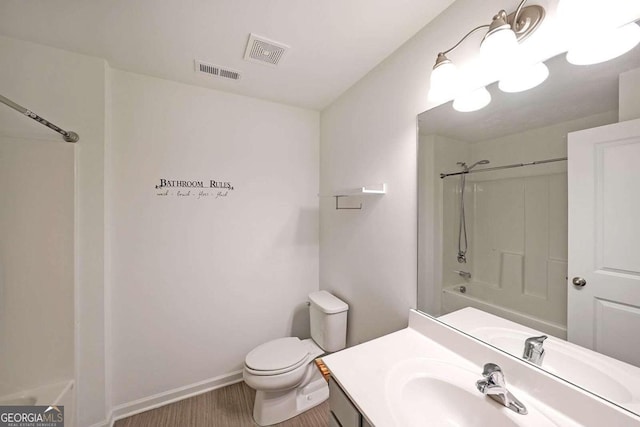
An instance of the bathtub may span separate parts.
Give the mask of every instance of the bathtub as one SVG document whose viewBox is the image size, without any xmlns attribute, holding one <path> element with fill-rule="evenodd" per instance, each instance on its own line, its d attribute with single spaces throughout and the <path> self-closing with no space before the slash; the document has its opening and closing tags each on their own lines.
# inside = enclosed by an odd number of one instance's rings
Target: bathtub
<svg viewBox="0 0 640 427">
<path fill-rule="evenodd" d="M 512 321 L 531 328 L 562 339 L 566 339 L 567 333 L 566 326 L 555 323 L 507 308 L 488 302 L 482 293 L 483 289 L 474 285 L 472 282 L 463 284 L 445 287 L 442 291 L 442 314 L 444 315 L 461 309 L 467 307 L 472 307 Z M 462 293 L 459 288 L 465 286 L 466 292 Z"/>
<path fill-rule="evenodd" d="M 0 405 L 51 405 L 64 406 L 65 422 L 65 427 L 74 427 L 74 415 L 75 411 L 74 402 L 74 381 L 66 381 L 50 385 L 42 386 L 25 391 L 4 396 L 0 396 Z"/>
</svg>

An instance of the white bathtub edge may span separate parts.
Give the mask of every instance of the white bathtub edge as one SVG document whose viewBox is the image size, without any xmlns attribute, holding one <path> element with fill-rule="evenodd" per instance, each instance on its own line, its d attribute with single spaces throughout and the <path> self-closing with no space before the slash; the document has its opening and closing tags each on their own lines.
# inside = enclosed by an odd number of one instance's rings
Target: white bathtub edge
<svg viewBox="0 0 640 427">
<path fill-rule="evenodd" d="M 24 397 L 32 397 L 36 399 L 34 405 L 41 405 L 39 406 L 49 405 L 64 406 L 65 416 L 65 425 L 69 427 L 74 427 L 75 402 L 74 393 L 74 386 L 75 384 L 73 380 L 64 380 L 23 391 L 0 397 L 0 400 Z"/>
<path fill-rule="evenodd" d="M 462 293 L 456 290 L 460 285 L 445 286 L 442 290 L 442 307 L 443 315 L 454 312 L 468 306 L 481 310 L 542 332 L 547 333 L 559 338 L 566 340 L 567 332 L 566 325 L 562 325 L 524 313 L 497 305 L 474 296 Z"/>
</svg>

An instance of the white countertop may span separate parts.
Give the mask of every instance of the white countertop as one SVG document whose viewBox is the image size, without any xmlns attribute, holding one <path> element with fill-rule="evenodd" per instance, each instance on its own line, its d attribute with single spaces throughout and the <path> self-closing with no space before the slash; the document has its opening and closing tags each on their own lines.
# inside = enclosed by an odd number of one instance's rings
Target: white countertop
<svg viewBox="0 0 640 427">
<path fill-rule="evenodd" d="M 338 352 L 322 358 L 333 376 L 370 424 L 377 427 L 403 426 L 398 417 L 398 411 L 391 408 L 393 400 L 388 393 L 394 369 L 400 362 L 420 359 L 440 363 L 445 362 L 479 374 L 476 379 L 481 379 L 482 365 L 489 362 L 498 363 L 504 370 L 508 387 L 521 401 L 529 403 L 559 426 L 588 426 L 593 425 L 640 426 L 640 419 L 557 378 L 471 338 L 421 313 L 411 310 L 408 328 Z M 527 426 L 530 416 L 521 423 Z"/>
<path fill-rule="evenodd" d="M 399 360 L 421 358 L 430 358 L 450 361 L 457 364 L 467 366 L 480 372 L 481 368 L 472 364 L 466 360 L 411 328 L 407 328 L 322 358 L 330 370 L 334 378 L 342 387 L 370 423 L 375 426 L 394 426 L 398 424 L 395 420 L 386 395 L 386 385 L 389 373 Z"/>
</svg>

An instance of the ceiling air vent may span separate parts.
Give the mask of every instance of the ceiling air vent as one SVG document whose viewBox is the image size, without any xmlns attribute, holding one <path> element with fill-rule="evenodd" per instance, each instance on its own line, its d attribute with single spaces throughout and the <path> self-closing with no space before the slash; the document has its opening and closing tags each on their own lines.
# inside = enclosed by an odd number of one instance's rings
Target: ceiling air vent
<svg viewBox="0 0 640 427">
<path fill-rule="evenodd" d="M 276 42 L 254 34 L 250 34 L 246 49 L 244 58 L 245 60 L 271 66 L 277 66 L 280 62 L 289 48 L 289 46 Z"/>
<path fill-rule="evenodd" d="M 211 64 L 205 63 L 199 60 L 195 60 L 195 71 L 199 73 L 207 74 L 212 76 L 234 80 L 240 80 L 241 76 L 240 72 L 226 68 Z"/>
</svg>

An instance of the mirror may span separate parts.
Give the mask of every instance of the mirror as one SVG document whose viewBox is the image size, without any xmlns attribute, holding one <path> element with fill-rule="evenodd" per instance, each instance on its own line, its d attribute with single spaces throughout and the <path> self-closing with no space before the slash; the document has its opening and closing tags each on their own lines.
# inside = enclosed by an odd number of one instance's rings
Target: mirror
<svg viewBox="0 0 640 427">
<path fill-rule="evenodd" d="M 603 64 L 580 66 L 570 65 L 563 54 L 546 61 L 551 75 L 542 85 L 522 93 L 502 93 L 495 84 L 488 88 L 493 101 L 482 110 L 465 114 L 455 111 L 451 102 L 419 114 L 418 173 L 418 309 L 519 359 L 525 356 L 525 339 L 545 335 L 549 338 L 528 342 L 528 361 L 572 383 L 635 413 L 640 413 L 640 330 L 630 332 L 621 352 L 609 351 L 603 356 L 583 350 L 565 339 L 572 338 L 571 322 L 567 331 L 567 315 L 573 289 L 568 273 L 568 231 L 573 208 L 568 204 L 567 141 L 569 133 L 616 123 L 626 115 L 627 103 L 619 109 L 619 92 L 625 100 L 629 89 L 640 87 L 640 46 L 625 55 Z M 601 336 L 616 336 L 621 330 L 606 327 L 616 322 L 604 322 Z M 640 312 L 635 301 L 627 306 L 639 320 Z M 624 84 L 618 86 L 623 72 Z"/>
</svg>

